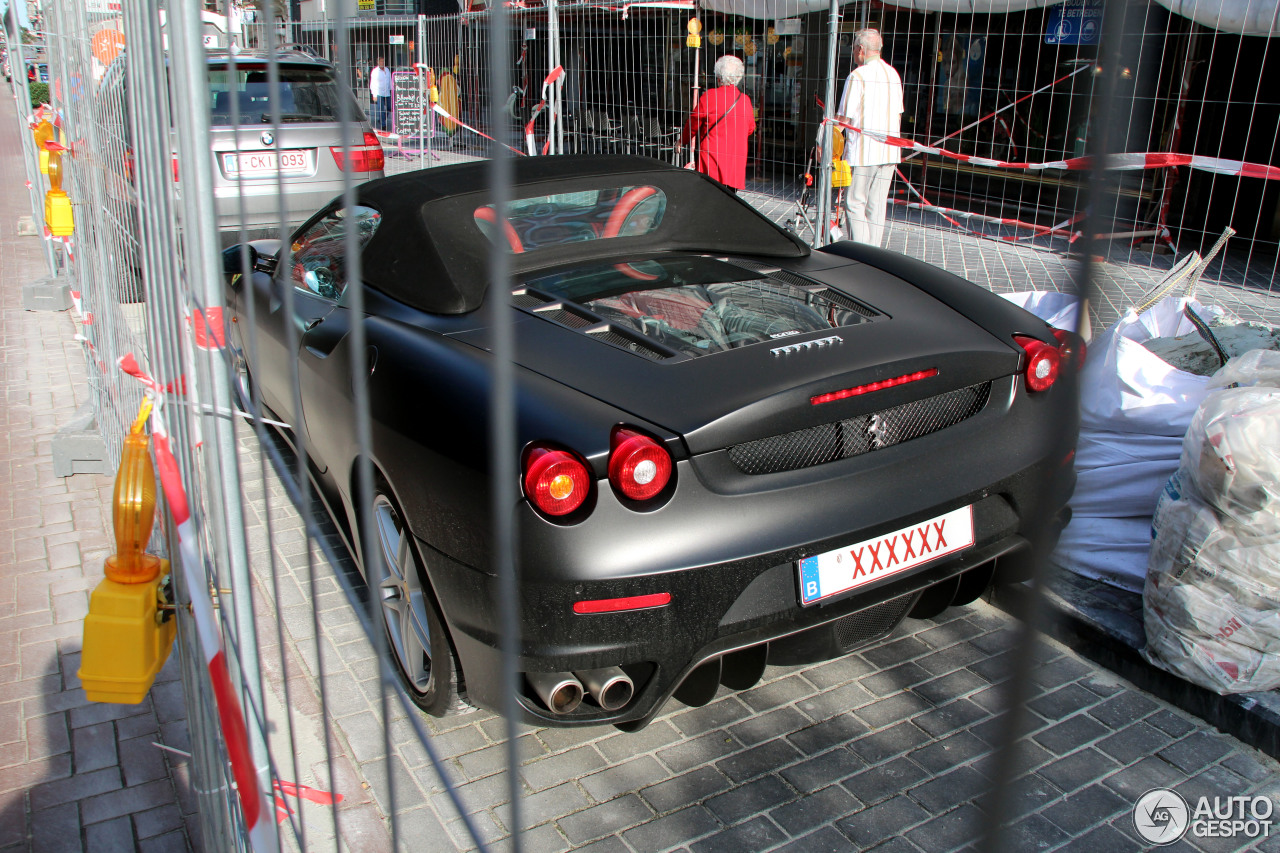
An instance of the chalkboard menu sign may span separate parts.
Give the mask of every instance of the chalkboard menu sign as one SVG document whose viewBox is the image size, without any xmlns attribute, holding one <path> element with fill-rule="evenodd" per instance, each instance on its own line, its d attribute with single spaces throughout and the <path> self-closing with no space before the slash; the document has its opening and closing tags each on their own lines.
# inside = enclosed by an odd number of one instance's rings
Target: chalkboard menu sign
<svg viewBox="0 0 1280 853">
<path fill-rule="evenodd" d="M 394 124 L 395 131 L 403 136 L 417 136 L 422 132 L 423 111 L 422 94 L 419 87 L 419 76 L 413 72 L 393 72 L 392 77 L 392 89 Z"/>
</svg>

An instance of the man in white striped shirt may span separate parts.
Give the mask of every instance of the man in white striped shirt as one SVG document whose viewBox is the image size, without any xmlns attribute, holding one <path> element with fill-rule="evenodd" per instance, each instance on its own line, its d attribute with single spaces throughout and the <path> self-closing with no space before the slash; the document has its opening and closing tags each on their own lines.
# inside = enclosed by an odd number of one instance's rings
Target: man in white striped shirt
<svg viewBox="0 0 1280 853">
<path fill-rule="evenodd" d="M 847 78 L 838 111 L 839 116 L 855 127 L 896 136 L 900 134 L 901 116 L 903 109 L 903 91 L 899 74 L 880 57 L 883 46 L 881 35 L 873 28 L 857 32 L 854 47 L 855 68 Z M 851 166 L 852 182 L 846 194 L 846 203 L 853 240 L 877 246 L 883 243 L 887 201 L 895 166 L 901 159 L 900 149 L 875 140 L 861 133 L 845 130 L 844 156 Z"/>
</svg>

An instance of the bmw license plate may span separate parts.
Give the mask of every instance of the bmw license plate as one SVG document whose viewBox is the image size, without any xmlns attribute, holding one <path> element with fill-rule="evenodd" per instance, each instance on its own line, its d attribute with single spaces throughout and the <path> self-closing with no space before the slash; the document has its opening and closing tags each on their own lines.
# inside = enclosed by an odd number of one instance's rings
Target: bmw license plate
<svg viewBox="0 0 1280 853">
<path fill-rule="evenodd" d="M 809 605 L 917 567 L 942 557 L 958 553 L 974 544 L 972 506 L 966 506 L 931 519 L 853 545 L 803 559 L 798 562 L 802 605 Z"/>
<path fill-rule="evenodd" d="M 223 155 L 224 173 L 231 178 L 239 175 L 250 176 L 274 175 L 278 172 L 285 174 L 293 174 L 306 173 L 309 169 L 309 159 L 307 150 L 285 150 L 279 152 L 279 158 L 276 151 L 229 153 Z"/>
</svg>

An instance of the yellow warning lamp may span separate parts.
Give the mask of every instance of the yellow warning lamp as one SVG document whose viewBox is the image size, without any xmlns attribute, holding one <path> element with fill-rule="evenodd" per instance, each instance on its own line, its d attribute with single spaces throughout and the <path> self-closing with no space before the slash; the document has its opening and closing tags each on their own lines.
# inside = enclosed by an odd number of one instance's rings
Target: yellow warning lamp
<svg viewBox="0 0 1280 853">
<path fill-rule="evenodd" d="M 142 430 L 151 407 L 147 400 L 125 441 L 120 469 L 114 486 L 113 519 L 118 552 L 105 560 L 105 577 L 92 593 L 84 630 L 81 667 L 78 673 L 89 701 L 137 704 L 143 700 L 170 653 L 177 627 L 169 611 L 165 592 L 169 569 L 168 562 L 144 552 L 154 523 L 156 498 L 154 470 L 150 460 L 149 439 Z"/>
<path fill-rule="evenodd" d="M 57 143 L 51 141 L 46 143 L 43 153 L 47 159 L 47 173 L 49 177 L 50 187 L 46 194 L 44 216 L 45 223 L 52 235 L 59 237 L 70 236 L 74 230 L 74 222 L 71 202 L 66 192 L 62 190 L 62 173 L 63 169 L 62 156 L 65 149 Z"/>
<path fill-rule="evenodd" d="M 55 130 L 51 122 L 47 119 L 43 119 L 34 127 L 33 134 L 39 160 L 39 172 L 47 175 L 49 171 L 49 153 L 45 143 L 54 139 Z"/>
<path fill-rule="evenodd" d="M 160 558 L 145 552 L 153 528 L 156 508 L 156 481 L 150 455 L 149 438 L 143 430 L 145 419 L 140 417 L 124 440 L 121 464 L 116 477 L 113 498 L 113 524 L 118 553 L 107 558 L 105 568 L 106 577 L 116 582 L 128 584 L 148 582 L 160 574 Z"/>
<path fill-rule="evenodd" d="M 692 48 L 701 48 L 701 35 L 702 25 L 698 19 L 695 17 L 689 19 L 687 26 L 688 34 L 686 42 L 686 46 Z"/>
</svg>

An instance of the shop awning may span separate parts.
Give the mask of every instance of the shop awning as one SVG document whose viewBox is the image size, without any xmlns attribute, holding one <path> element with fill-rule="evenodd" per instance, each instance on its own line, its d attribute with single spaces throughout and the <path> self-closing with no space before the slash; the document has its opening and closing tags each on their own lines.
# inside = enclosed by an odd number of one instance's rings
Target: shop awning
<svg viewBox="0 0 1280 853">
<path fill-rule="evenodd" d="M 1280 0 L 1156 0 L 1177 15 L 1189 18 L 1202 26 L 1218 31 L 1270 37 L 1280 35 Z"/>
<path fill-rule="evenodd" d="M 1173 13 L 1190 19 L 1210 29 L 1246 35 L 1271 36 L 1280 35 L 1280 0 L 1156 0 Z M 699 7 L 724 13 L 760 19 L 781 19 L 829 9 L 830 3 L 826 0 L 700 0 Z M 948 12 L 962 14 L 997 14 L 1018 12 L 1056 5 L 1052 0 L 885 0 L 886 4 L 921 12 Z M 841 6 L 852 0 L 840 0 Z"/>
</svg>

